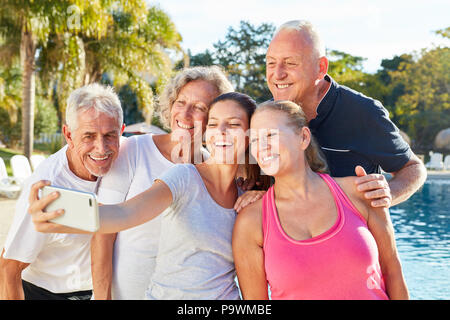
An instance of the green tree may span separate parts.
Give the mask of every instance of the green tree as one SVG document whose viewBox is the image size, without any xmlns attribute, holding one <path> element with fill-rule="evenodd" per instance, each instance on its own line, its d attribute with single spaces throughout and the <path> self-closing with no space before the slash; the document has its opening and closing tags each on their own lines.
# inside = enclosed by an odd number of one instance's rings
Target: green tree
<svg viewBox="0 0 450 320">
<path fill-rule="evenodd" d="M 215 59 L 212 52 L 211 53 L 208 49 L 203 52 L 199 53 L 195 55 L 192 55 L 190 50 L 188 48 L 189 65 L 192 66 L 210 66 L 216 64 Z"/>
<path fill-rule="evenodd" d="M 45 98 L 41 95 L 36 95 L 36 108 L 37 112 L 34 121 L 34 135 L 38 136 L 42 133 L 52 134 L 58 131 L 59 127 L 58 122 L 58 114 L 56 109 L 52 101 Z"/>
<path fill-rule="evenodd" d="M 402 83 L 404 87 L 404 94 L 399 97 L 396 103 L 396 111 L 398 115 L 400 127 L 405 128 L 405 130 L 410 136 L 414 140 L 415 146 L 423 150 L 428 150 L 432 147 L 434 138 L 439 131 L 450 126 L 450 99 L 449 95 L 450 89 L 450 48 L 446 47 L 438 47 L 433 49 L 424 49 L 418 54 L 414 63 L 404 63 L 400 65 L 399 70 L 390 73 L 393 79 L 397 83 Z"/>
<path fill-rule="evenodd" d="M 213 55 L 215 62 L 225 67 L 237 91 L 243 92 L 249 95 L 259 102 L 267 100 L 271 98 L 271 94 L 267 87 L 265 77 L 265 55 L 275 29 L 274 25 L 267 23 L 263 23 L 258 26 L 253 25 L 245 21 L 241 21 L 238 29 L 229 28 L 224 40 L 214 44 L 215 51 Z"/>
<path fill-rule="evenodd" d="M 33 147 L 33 134 L 35 99 L 35 57 L 39 46 L 46 42 L 51 28 L 58 23 L 52 19 L 49 10 L 52 8 L 51 1 L 23 1 L 2 0 L 0 3 L 1 10 L 0 15 L 0 35 L 3 37 L 4 41 L 0 49 L 3 53 L 8 50 L 11 55 L 10 62 L 14 61 L 13 57 L 20 57 L 20 65 L 22 69 L 22 138 L 24 149 L 24 154 L 28 157 L 31 155 Z"/>
<path fill-rule="evenodd" d="M 213 45 L 214 49 L 213 51 L 206 50 L 193 56 L 188 49 L 188 58 L 177 63 L 177 69 L 182 68 L 185 64 L 187 59 L 189 66 L 210 65 L 219 65 L 223 66 L 236 90 L 248 94 L 258 102 L 266 101 L 272 97 L 270 92 L 267 87 L 265 77 L 265 55 L 275 29 L 274 25 L 267 23 L 263 23 L 258 26 L 253 25 L 245 21 L 241 21 L 238 29 L 230 27 L 223 41 L 219 41 Z"/>
<path fill-rule="evenodd" d="M 341 84 L 349 87 L 355 90 L 363 92 L 365 91 L 365 82 L 367 79 L 367 73 L 363 72 L 363 63 L 366 59 L 362 57 L 356 56 L 346 53 L 342 51 L 334 50 L 327 50 L 327 56 L 329 60 L 329 65 L 328 72 L 335 80 Z"/>
<path fill-rule="evenodd" d="M 331 50 L 327 49 L 327 55 L 329 62 L 329 74 L 334 78 L 341 82 L 355 78 L 358 78 L 363 71 L 363 62 L 367 59 L 359 56 L 354 56 L 345 52 L 336 50 Z"/>
<path fill-rule="evenodd" d="M 435 33 L 447 39 L 450 39 L 450 27 L 447 27 L 447 28 L 439 30 L 438 29 Z"/>
<path fill-rule="evenodd" d="M 1 53 L 9 52 L 10 64 L 16 58 L 21 57 L 22 77 L 22 109 L 23 125 L 22 132 L 25 156 L 30 156 L 32 151 L 33 137 L 35 82 L 36 73 L 42 79 L 43 89 L 47 96 L 56 87 L 60 116 L 64 118 L 65 101 L 71 91 L 79 86 L 100 80 L 104 73 L 110 73 L 115 86 L 127 84 L 132 88 L 138 98 L 139 105 L 150 122 L 153 110 L 153 93 L 149 81 L 155 81 L 158 89 L 170 75 L 171 64 L 166 51 L 167 47 L 178 51 L 181 38 L 167 15 L 157 7 L 148 7 L 144 0 L 104 0 L 84 1 L 72 0 L 60 1 L 38 0 L 0 0 L 0 34 L 4 39 L 0 48 Z"/>
<path fill-rule="evenodd" d="M 16 65 L 11 65 L 10 67 L 4 68 L 0 66 L 0 109 L 4 110 L 8 116 L 10 122 L 14 125 L 18 122 L 18 114 L 20 109 L 21 97 L 21 73 L 20 68 Z"/>
<path fill-rule="evenodd" d="M 21 131 L 20 127 L 21 123 L 20 117 L 21 115 L 20 111 L 21 97 L 21 70 L 17 63 L 6 68 L 0 66 L 0 140 L 10 147 L 16 147 L 20 141 L 21 135 Z M 8 57 L 6 56 L 0 55 L 3 57 Z"/>
<path fill-rule="evenodd" d="M 405 85 L 403 81 L 392 80 L 392 72 L 397 71 L 400 67 L 413 62 L 412 56 L 408 54 L 403 54 L 390 59 L 383 59 L 381 63 L 381 68 L 374 74 L 368 73 L 363 71 L 363 63 L 365 58 L 357 56 L 353 56 L 345 52 L 334 50 L 329 50 L 327 54 L 329 58 L 329 74 L 341 84 L 347 86 L 381 102 L 390 113 L 391 120 L 396 124 L 400 125 L 400 116 L 398 112 L 396 103 L 400 96 L 404 94 Z"/>
<path fill-rule="evenodd" d="M 412 55 L 408 54 L 402 54 L 398 56 L 395 56 L 391 59 L 383 59 L 381 63 L 381 69 L 377 71 L 377 73 L 372 76 L 373 81 L 365 84 L 368 89 L 369 95 L 383 102 L 384 106 L 389 110 L 391 118 L 397 125 L 400 125 L 399 121 L 401 117 L 397 109 L 397 101 L 405 92 L 405 83 L 401 81 L 397 81 L 392 78 L 391 74 L 408 64 L 414 63 Z M 406 130 L 406 127 L 401 129 Z"/>
<path fill-rule="evenodd" d="M 327 55 L 329 59 L 329 69 L 328 73 L 338 82 L 343 85 L 347 86 L 364 94 L 369 97 L 379 100 L 389 110 L 390 108 L 386 105 L 389 89 L 387 85 L 382 79 L 383 78 L 379 71 L 375 74 L 371 74 L 363 71 L 363 63 L 366 59 L 362 57 L 352 55 L 341 51 L 333 50 L 327 50 Z"/>
<path fill-rule="evenodd" d="M 17 148 L 21 139 L 21 127 L 22 123 L 21 110 L 21 82 L 22 74 L 19 66 L 16 64 L 8 68 L 0 67 L 0 140 L 5 143 L 8 147 Z M 55 133 L 58 129 L 58 116 L 54 105 L 50 98 L 43 95 L 40 84 L 39 79 L 36 79 L 36 115 L 34 118 L 34 136 L 38 136 L 42 133 Z"/>
<path fill-rule="evenodd" d="M 101 81 L 103 74 L 108 73 L 112 84 L 117 87 L 128 85 L 136 95 L 138 106 L 149 123 L 153 113 L 153 92 L 150 82 L 155 81 L 157 91 L 163 85 L 171 73 L 172 65 L 166 49 L 181 50 L 179 44 L 181 37 L 167 14 L 155 6 L 147 7 L 144 1 L 140 0 L 130 1 L 113 1 L 106 5 L 94 7 L 90 5 L 78 8 L 81 19 L 80 27 L 75 28 L 74 32 L 63 38 L 54 35 L 52 46 L 47 46 L 47 50 L 42 53 L 42 69 L 44 77 L 55 80 L 58 84 L 58 101 L 65 101 L 68 95 L 75 88 L 89 83 Z M 94 20 L 99 16 L 103 22 L 96 31 L 83 26 L 90 24 L 84 22 Z M 64 104 L 60 111 L 64 116 Z M 48 59 L 53 56 L 59 57 L 55 59 Z M 61 61 L 63 61 L 63 67 L 61 72 Z"/>
</svg>

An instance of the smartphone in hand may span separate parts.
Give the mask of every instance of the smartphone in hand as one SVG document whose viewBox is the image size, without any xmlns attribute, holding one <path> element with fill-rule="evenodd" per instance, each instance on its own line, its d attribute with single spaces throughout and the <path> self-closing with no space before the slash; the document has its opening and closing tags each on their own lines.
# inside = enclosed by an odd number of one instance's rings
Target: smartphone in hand
<svg viewBox="0 0 450 320">
<path fill-rule="evenodd" d="M 59 192 L 60 196 L 46 207 L 44 211 L 52 211 L 60 209 L 64 209 L 65 213 L 61 216 L 49 221 L 59 224 L 90 232 L 96 232 L 99 228 L 99 222 L 98 205 L 96 195 L 93 193 L 59 187 L 53 186 L 45 186 L 42 190 L 42 197 L 56 191 Z"/>
</svg>

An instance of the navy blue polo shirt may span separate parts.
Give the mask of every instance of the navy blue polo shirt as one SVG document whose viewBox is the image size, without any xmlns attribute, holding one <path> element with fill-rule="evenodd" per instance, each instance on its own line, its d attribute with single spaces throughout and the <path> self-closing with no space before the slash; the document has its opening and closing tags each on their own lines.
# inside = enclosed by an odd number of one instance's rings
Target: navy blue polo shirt
<svg viewBox="0 0 450 320">
<path fill-rule="evenodd" d="M 401 169 L 410 159 L 412 152 L 409 146 L 400 135 L 398 129 L 389 118 L 388 111 L 377 101 L 347 87 L 340 85 L 327 75 L 325 79 L 331 83 L 329 90 L 319 105 L 317 111 L 317 117 L 310 121 L 309 127 L 320 146 L 325 156 L 332 176 L 339 177 L 355 175 L 355 168 L 358 164 L 365 168 L 367 173 L 380 173 L 380 167 L 387 172 L 395 172 Z"/>
</svg>

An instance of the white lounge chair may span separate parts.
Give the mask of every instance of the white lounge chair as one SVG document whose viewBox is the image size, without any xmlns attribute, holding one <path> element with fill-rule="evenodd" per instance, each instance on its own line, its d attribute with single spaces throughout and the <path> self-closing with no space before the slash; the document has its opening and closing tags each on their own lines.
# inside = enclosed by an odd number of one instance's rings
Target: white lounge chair
<svg viewBox="0 0 450 320">
<path fill-rule="evenodd" d="M 14 155 L 11 159 L 11 166 L 13 174 L 13 176 L 17 183 L 21 184 L 32 174 L 32 170 L 30 164 L 28 160 L 25 156 L 21 155 Z"/>
<path fill-rule="evenodd" d="M 450 155 L 448 155 L 445 157 L 444 164 L 444 170 L 450 170 Z"/>
<path fill-rule="evenodd" d="M 441 170 L 444 168 L 443 159 L 443 155 L 440 153 L 438 153 L 430 152 L 430 161 L 426 164 L 426 168 L 431 169 L 437 170 Z"/>
<path fill-rule="evenodd" d="M 20 193 L 21 189 L 21 187 L 15 183 L 14 179 L 8 176 L 8 175 L 5 164 L 3 158 L 0 158 L 0 194 L 12 199 L 18 197 Z"/>
<path fill-rule="evenodd" d="M 41 155 L 31 155 L 30 160 L 33 171 L 37 170 L 36 169 L 39 165 L 42 162 L 46 159 L 45 156 Z"/>
</svg>

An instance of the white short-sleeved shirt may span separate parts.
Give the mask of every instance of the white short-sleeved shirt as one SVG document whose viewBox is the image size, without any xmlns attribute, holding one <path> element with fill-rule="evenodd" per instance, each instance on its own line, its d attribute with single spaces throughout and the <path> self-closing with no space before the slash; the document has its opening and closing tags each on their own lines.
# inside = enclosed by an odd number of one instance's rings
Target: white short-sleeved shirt
<svg viewBox="0 0 450 320">
<path fill-rule="evenodd" d="M 158 217 L 150 221 L 138 226 L 118 233 L 114 247 L 113 260 L 112 295 L 113 300 L 144 300 L 146 290 L 154 270 L 160 232 L 160 218 Z M 121 146 L 121 151 L 107 176 L 102 179 L 98 194 L 100 203 L 109 204 L 121 203 L 135 196 L 151 187 L 155 178 L 170 168 L 175 165 L 160 153 L 153 140 L 153 136 L 147 134 L 129 137 Z"/>
<path fill-rule="evenodd" d="M 17 202 L 15 215 L 4 246 L 4 258 L 31 264 L 22 272 L 22 279 L 55 293 L 64 293 L 88 290 L 92 290 L 90 246 L 91 235 L 61 234 L 44 234 L 35 230 L 31 217 L 27 212 L 29 193 L 32 184 L 40 180 L 49 180 L 53 185 L 90 192 L 96 192 L 97 182 L 83 180 L 76 176 L 69 168 L 66 154 L 67 145 L 60 150 L 46 159 L 24 183 L 22 192 Z"/>
<path fill-rule="evenodd" d="M 161 300 L 171 299 L 196 300 L 203 299 L 214 300 L 218 299 L 231 300 L 239 299 L 239 293 L 235 280 L 235 271 L 231 245 L 232 233 L 236 215 L 235 210 L 224 208 L 215 202 L 207 190 L 199 173 L 193 164 L 178 164 L 169 170 L 159 178 L 168 185 L 172 193 L 173 201 L 172 205 L 160 214 L 161 220 L 161 232 L 155 271 L 151 279 L 150 285 L 146 293 L 146 298 Z"/>
</svg>

